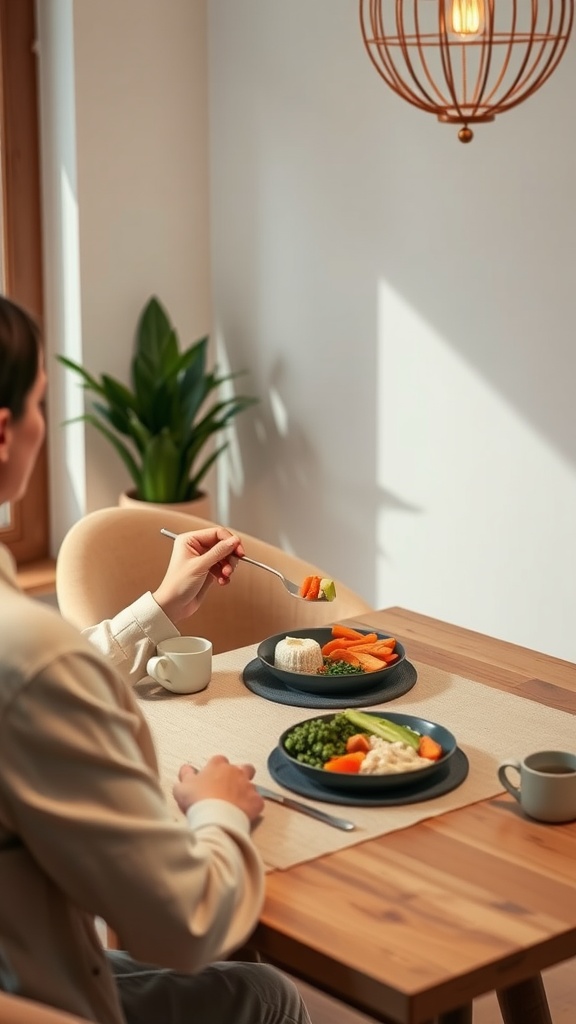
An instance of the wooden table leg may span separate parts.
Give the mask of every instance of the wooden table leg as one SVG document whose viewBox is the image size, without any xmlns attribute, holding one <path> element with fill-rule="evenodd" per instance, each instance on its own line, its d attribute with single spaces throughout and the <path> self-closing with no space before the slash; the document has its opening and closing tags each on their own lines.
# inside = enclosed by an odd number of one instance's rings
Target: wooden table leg
<svg viewBox="0 0 576 1024">
<path fill-rule="evenodd" d="M 437 1018 L 437 1024 L 472 1024 L 472 1004 L 469 1004 L 457 1009 L 441 1014 Z"/>
<path fill-rule="evenodd" d="M 552 1020 L 541 975 L 537 975 L 526 981 L 505 989 L 500 990 L 496 993 L 504 1024 L 552 1024 Z"/>
</svg>

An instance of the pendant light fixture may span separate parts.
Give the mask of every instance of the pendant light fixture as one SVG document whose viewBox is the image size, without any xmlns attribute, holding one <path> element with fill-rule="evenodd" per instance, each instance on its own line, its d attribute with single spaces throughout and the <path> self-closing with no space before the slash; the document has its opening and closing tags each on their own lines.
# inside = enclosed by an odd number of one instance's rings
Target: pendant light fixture
<svg viewBox="0 0 576 1024">
<path fill-rule="evenodd" d="M 469 142 L 474 137 L 470 125 L 492 121 L 498 115 L 521 103 L 540 88 L 555 70 L 565 51 L 573 25 L 575 0 L 360 0 L 360 19 L 363 38 L 370 59 L 388 86 L 401 97 L 418 108 L 436 115 L 440 121 L 462 126 L 457 135 L 462 142 Z"/>
</svg>

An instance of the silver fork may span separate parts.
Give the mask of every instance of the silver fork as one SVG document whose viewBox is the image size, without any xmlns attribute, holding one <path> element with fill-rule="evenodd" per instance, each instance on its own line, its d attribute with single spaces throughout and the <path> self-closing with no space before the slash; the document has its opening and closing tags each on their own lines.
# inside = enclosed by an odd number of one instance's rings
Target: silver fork
<svg viewBox="0 0 576 1024">
<path fill-rule="evenodd" d="M 265 564 L 255 560 L 245 555 L 241 560 L 265 570 L 277 576 L 281 581 L 285 589 L 291 596 L 301 600 L 307 600 L 301 597 L 299 585 L 288 579 L 278 570 Z M 163 528 L 160 531 L 163 535 L 173 540 L 176 538 L 177 534 Z M 323 595 L 315 599 L 317 601 L 325 601 L 326 599 Z"/>
</svg>

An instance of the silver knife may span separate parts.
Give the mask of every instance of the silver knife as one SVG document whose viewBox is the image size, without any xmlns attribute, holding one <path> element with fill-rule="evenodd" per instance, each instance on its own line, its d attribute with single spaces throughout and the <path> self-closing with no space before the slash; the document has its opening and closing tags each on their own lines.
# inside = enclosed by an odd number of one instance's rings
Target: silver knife
<svg viewBox="0 0 576 1024">
<path fill-rule="evenodd" d="M 272 790 L 258 784 L 254 787 L 263 798 L 271 800 L 284 806 L 290 809 L 298 811 L 332 826 L 345 831 L 349 831 L 354 830 L 356 826 L 352 821 L 340 818 L 333 815 Z"/>
</svg>

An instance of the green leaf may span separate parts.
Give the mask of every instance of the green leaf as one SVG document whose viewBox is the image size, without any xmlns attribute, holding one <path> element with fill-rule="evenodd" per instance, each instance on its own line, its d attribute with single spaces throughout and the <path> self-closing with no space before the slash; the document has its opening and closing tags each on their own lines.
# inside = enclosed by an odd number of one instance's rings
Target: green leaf
<svg viewBox="0 0 576 1024">
<path fill-rule="evenodd" d="M 92 376 L 79 364 L 62 355 L 56 355 L 58 361 L 79 375 L 83 379 L 85 388 L 103 396 L 105 396 L 104 390 L 97 380 Z"/>
<path fill-rule="evenodd" d="M 176 335 L 174 331 L 170 331 L 167 336 L 158 362 L 143 352 L 132 364 L 132 377 L 138 414 L 154 430 L 150 414 L 159 389 L 163 389 L 168 395 L 174 392 L 180 360 Z"/>
<path fill-rule="evenodd" d="M 107 399 L 110 407 L 123 412 L 127 407 L 136 411 L 136 403 L 132 392 L 123 384 L 115 380 L 108 375 L 104 374 L 101 377 L 103 393 Z"/>
<path fill-rule="evenodd" d="M 195 497 L 200 489 L 200 485 L 202 481 L 211 467 L 225 450 L 229 447 L 229 442 L 225 442 L 217 448 L 205 461 L 201 466 L 189 480 L 186 497 L 184 500 L 190 500 Z"/>
<path fill-rule="evenodd" d="M 76 418 L 84 420 L 92 425 L 111 443 L 123 462 L 136 486 L 137 491 L 140 491 L 141 485 L 141 472 L 132 454 L 125 444 L 93 416 L 89 414 Z"/>
<path fill-rule="evenodd" d="M 152 438 L 144 454 L 142 474 L 142 496 L 144 500 L 160 502 L 171 502 L 181 500 L 178 496 L 180 468 L 180 459 L 179 452 L 168 432 L 165 429 L 162 433 Z"/>
<path fill-rule="evenodd" d="M 137 326 L 136 345 L 134 359 L 136 363 L 145 362 L 151 366 L 162 367 L 165 349 L 168 344 L 167 340 L 172 332 L 172 325 L 166 312 L 156 297 L 152 297 L 142 312 Z"/>
<path fill-rule="evenodd" d="M 127 415 L 122 411 L 118 412 L 115 408 L 111 410 L 109 406 L 105 406 L 98 402 L 94 402 L 92 406 L 92 411 L 103 420 L 124 436 L 131 437 L 131 432 Z"/>
</svg>

